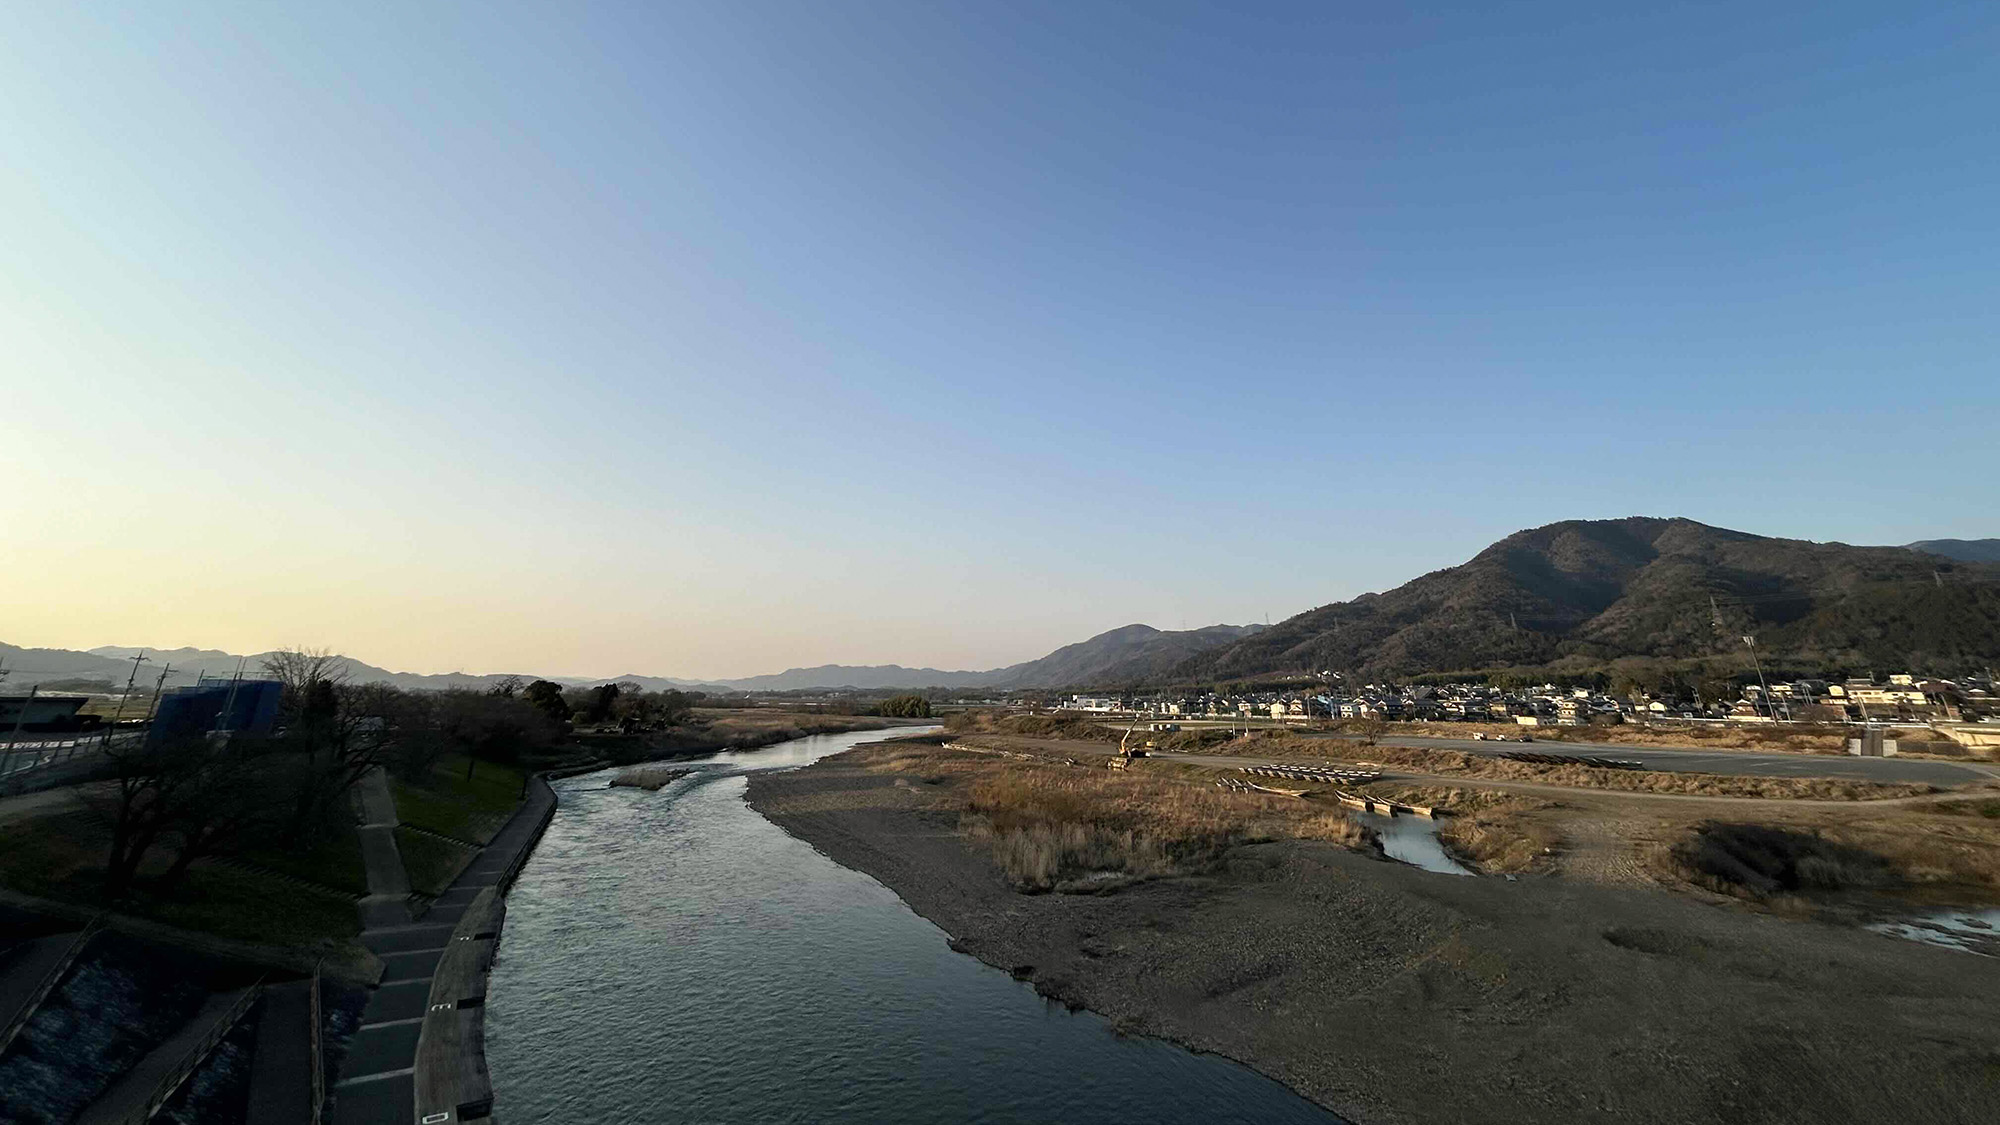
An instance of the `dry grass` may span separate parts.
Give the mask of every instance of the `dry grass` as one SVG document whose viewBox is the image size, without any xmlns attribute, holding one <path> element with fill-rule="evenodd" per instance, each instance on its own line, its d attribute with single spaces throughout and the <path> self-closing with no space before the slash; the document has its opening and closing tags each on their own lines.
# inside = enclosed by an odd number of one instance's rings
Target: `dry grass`
<svg viewBox="0 0 2000 1125">
<path fill-rule="evenodd" d="M 1456 751 L 1383 746 L 1364 747 L 1335 741 L 1280 736 L 1242 740 L 1213 751 L 1261 756 L 1327 757 L 1367 761 L 1416 773 L 1497 780 L 1515 780 L 1593 789 L 1744 798 L 1864 801 L 1921 795 L 1937 791 L 1933 786 L 1907 783 L 1881 784 L 1834 778 L 1787 778 L 1594 768 L 1585 766 L 1537 764 Z"/>
<path fill-rule="evenodd" d="M 1357 848 L 1370 846 L 1370 832 L 1343 812 L 1305 801 L 1219 790 L 1197 771 L 1181 767 L 1156 769 L 1149 764 L 1122 771 L 1084 765 L 1069 766 L 1038 759 L 975 754 L 906 744 L 882 749 L 870 768 L 915 776 L 931 788 L 936 807 L 960 811 L 960 831 L 989 847 L 1009 879 L 1022 890 L 1100 890 L 1141 879 L 1209 869 L 1231 846 L 1276 839 L 1315 839 Z"/>
<path fill-rule="evenodd" d="M 1930 806 L 1930 811 L 1941 814 L 1959 816 L 1973 816 L 2000 821 L 2000 798 L 1988 798 L 1971 800 L 1938 802 Z"/>
<path fill-rule="evenodd" d="M 1654 874 L 1668 881 L 1767 903 L 1794 904 L 1859 893 L 1935 902 L 1989 904 L 2000 900 L 2000 829 L 1982 821 L 1964 822 L 1931 814 L 1798 824 L 1749 824 L 1706 822 L 1691 826 L 1683 838 L 1649 856 Z"/>
<path fill-rule="evenodd" d="M 1668 875 L 1716 892 L 1741 897 L 1766 899 L 1785 893 L 1884 888 L 1901 880 L 1887 857 L 1828 838 L 1819 833 L 1767 825 L 1708 822 L 1663 855 Z"/>
</svg>

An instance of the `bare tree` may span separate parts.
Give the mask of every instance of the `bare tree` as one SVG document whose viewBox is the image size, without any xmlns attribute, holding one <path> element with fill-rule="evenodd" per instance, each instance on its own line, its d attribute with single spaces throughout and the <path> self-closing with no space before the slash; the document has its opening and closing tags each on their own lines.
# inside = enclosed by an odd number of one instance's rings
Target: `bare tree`
<svg viewBox="0 0 2000 1125">
<path fill-rule="evenodd" d="M 303 710 L 315 694 L 338 688 L 350 679 L 351 668 L 345 660 L 330 649 L 302 647 L 294 649 L 275 651 L 262 658 L 261 665 L 267 675 L 283 684 L 283 692 L 288 713 Z"/>
<path fill-rule="evenodd" d="M 108 800 L 113 839 L 106 872 L 105 893 L 114 900 L 130 892 L 142 863 L 156 846 L 172 842 L 178 851 L 161 884 L 174 886 L 195 860 L 232 851 L 259 832 L 277 828 L 286 812 L 283 791 L 290 769 L 277 740 L 244 737 L 222 738 L 196 734 L 135 744 L 114 744 L 106 752 L 113 762 L 117 787 Z"/>
</svg>

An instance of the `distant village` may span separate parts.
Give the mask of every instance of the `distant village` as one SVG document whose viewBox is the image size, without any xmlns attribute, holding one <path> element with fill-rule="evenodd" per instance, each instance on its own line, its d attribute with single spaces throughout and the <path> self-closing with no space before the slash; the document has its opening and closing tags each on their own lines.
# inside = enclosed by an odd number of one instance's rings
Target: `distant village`
<svg viewBox="0 0 2000 1125">
<path fill-rule="evenodd" d="M 1377 683 L 1312 692 L 1260 692 L 1166 696 L 1071 696 L 1057 706 L 1067 711 L 1145 715 L 1158 718 L 1263 719 L 1290 722 L 1336 719 L 1403 721 L 1513 723 L 1522 726 L 1567 726 L 1657 720 L 1741 722 L 2000 722 L 1993 682 L 1987 679 L 1948 680 L 1895 673 L 1883 684 L 1864 678 L 1837 682 L 1809 679 L 1750 685 L 1739 698 L 1728 700 L 1672 699 L 1639 694 L 1623 698 L 1584 688 L 1563 688 L 1552 684 L 1513 690 L 1478 684 L 1412 685 Z"/>
</svg>

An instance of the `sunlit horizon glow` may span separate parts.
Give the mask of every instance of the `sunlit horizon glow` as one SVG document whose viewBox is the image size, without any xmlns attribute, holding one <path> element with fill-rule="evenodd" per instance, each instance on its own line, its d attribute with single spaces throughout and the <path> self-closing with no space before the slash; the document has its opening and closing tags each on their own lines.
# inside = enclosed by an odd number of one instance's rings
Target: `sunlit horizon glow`
<svg viewBox="0 0 2000 1125">
<path fill-rule="evenodd" d="M 2000 92 L 2000 9 L 1984 4 L 1777 4 L 1628 9 L 1572 2 L 1466 12 L 1243 6 L 714 3 L 650 6 L 21 6 L 1 47 L 0 405 L 14 420 L 0 493 L 0 641 L 26 646 L 327 647 L 393 670 L 731 678 L 829 662 L 990 669 L 1138 620 L 1165 629 L 1275 619 L 1460 562 L 1510 531 L 1563 519 L 1673 514 L 1762 534 L 1869 544 L 1990 535 L 2000 296 L 1990 109 Z"/>
</svg>

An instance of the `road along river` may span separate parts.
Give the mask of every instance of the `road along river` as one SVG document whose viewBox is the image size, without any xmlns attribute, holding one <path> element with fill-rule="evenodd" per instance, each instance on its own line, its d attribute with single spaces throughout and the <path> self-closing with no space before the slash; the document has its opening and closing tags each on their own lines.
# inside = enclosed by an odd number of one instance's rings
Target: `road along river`
<svg viewBox="0 0 2000 1125">
<path fill-rule="evenodd" d="M 489 987 L 485 1046 L 500 1118 L 512 1123 L 613 1121 L 1208 1122 L 1336 1122 L 1337 1118 L 1244 1067 L 1157 1041 L 1117 1037 L 1103 1019 L 1050 1004 L 1008 975 L 948 949 L 946 935 L 869 877 L 840 866 L 770 823 L 741 800 L 748 772 L 795 767 L 888 734 L 861 732 L 818 737 L 686 763 L 697 772 L 656 792 L 606 788 L 610 771 L 557 782 L 560 810 L 508 898 L 507 920 Z"/>
</svg>

